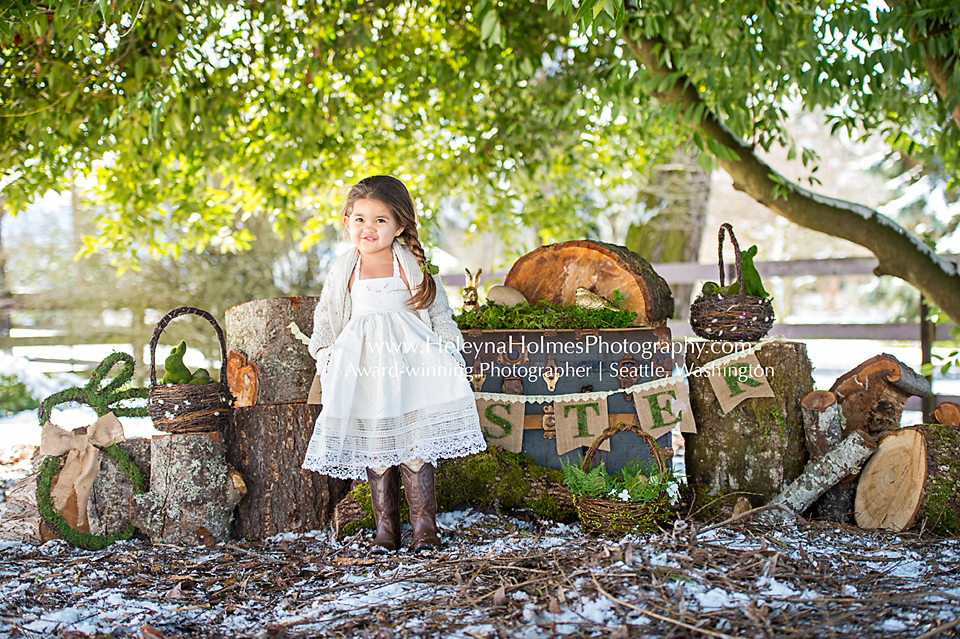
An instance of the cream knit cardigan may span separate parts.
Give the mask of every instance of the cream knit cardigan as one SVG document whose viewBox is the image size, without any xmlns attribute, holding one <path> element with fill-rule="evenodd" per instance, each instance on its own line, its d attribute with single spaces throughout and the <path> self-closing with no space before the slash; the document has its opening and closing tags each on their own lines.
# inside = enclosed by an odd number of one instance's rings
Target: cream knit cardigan
<svg viewBox="0 0 960 639">
<path fill-rule="evenodd" d="M 351 299 L 348 284 L 359 256 L 359 249 L 353 248 L 335 260 L 322 289 L 320 299 L 314 313 L 314 326 L 308 349 L 311 356 L 317 360 L 317 374 L 322 373 L 329 358 L 329 349 L 348 322 L 352 313 Z M 453 353 L 460 364 L 465 365 L 460 354 L 464 343 L 462 335 L 452 317 L 452 312 L 446 295 L 438 276 L 432 276 L 437 284 L 436 298 L 429 308 L 413 311 L 442 341 L 455 345 L 457 349 Z M 395 240 L 391 247 L 413 291 L 422 283 L 424 275 L 411 251 L 403 244 Z M 451 345 L 447 349 L 454 350 Z"/>
</svg>

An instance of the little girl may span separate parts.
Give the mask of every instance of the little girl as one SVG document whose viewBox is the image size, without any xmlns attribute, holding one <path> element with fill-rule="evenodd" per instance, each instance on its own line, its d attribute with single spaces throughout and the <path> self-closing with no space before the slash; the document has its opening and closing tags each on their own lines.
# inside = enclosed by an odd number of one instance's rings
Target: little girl
<svg viewBox="0 0 960 639">
<path fill-rule="evenodd" d="M 416 207 L 401 181 L 388 176 L 373 176 L 360 181 L 350 190 L 343 212 L 343 224 L 355 248 L 336 260 L 325 282 L 315 314 L 309 353 L 316 359 L 323 405 L 302 467 L 327 475 L 348 479 L 368 478 L 376 523 L 375 552 L 395 551 L 400 545 L 399 485 L 401 476 L 409 505 L 413 536 L 411 551 L 440 547 L 435 518 L 437 509 L 433 467 L 438 458 L 460 457 L 486 449 L 461 350 L 463 341 L 438 278 L 424 273 L 428 266 L 418 236 Z"/>
</svg>

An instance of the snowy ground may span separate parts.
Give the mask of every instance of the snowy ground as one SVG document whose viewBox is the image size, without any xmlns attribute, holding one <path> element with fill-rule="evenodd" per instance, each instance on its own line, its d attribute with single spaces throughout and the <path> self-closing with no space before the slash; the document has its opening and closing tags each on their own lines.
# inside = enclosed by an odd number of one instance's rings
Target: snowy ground
<svg viewBox="0 0 960 639">
<path fill-rule="evenodd" d="M 280 536 L 266 540 L 181 548 L 130 540 L 98 552 L 79 551 L 60 541 L 37 547 L 14 544 L 0 545 L 0 633 L 25 637 L 63 636 L 66 631 L 117 637 L 446 637 L 467 638 L 614 637 L 694 637 L 954 636 L 960 614 L 960 541 L 950 540 L 919 542 L 916 538 L 866 533 L 846 527 L 805 524 L 773 527 L 737 523 L 696 534 L 683 520 L 662 534 L 604 539 L 583 534 L 579 526 L 543 525 L 509 517 L 466 511 L 440 516 L 446 547 L 424 557 L 402 552 L 384 557 L 369 556 L 365 539 L 352 538 L 340 544 L 322 532 Z"/>
</svg>

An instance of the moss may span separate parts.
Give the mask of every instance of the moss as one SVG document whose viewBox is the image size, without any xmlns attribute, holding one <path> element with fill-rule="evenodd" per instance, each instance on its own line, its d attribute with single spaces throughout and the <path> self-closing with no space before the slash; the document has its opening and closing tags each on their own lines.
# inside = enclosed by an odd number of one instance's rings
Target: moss
<svg viewBox="0 0 960 639">
<path fill-rule="evenodd" d="M 921 508 L 918 519 L 927 530 L 939 535 L 954 536 L 960 533 L 960 458 L 956 457 L 960 449 L 960 433 L 956 428 L 935 424 L 927 425 L 928 451 L 935 455 L 929 461 L 937 467 L 941 475 L 931 482 Z"/>
<path fill-rule="evenodd" d="M 507 452 L 493 446 L 482 452 L 461 458 L 441 462 L 436 469 L 438 512 L 449 512 L 468 506 L 487 508 L 497 506 L 505 510 L 527 509 L 546 519 L 570 523 L 578 518 L 572 502 L 566 507 L 544 489 L 531 499 L 534 484 L 563 485 L 563 471 L 541 467 L 535 464 L 531 456 Z M 351 535 L 361 528 L 372 528 L 374 524 L 369 486 L 365 481 L 349 492 L 367 515 L 362 521 L 345 525 L 344 534 Z M 401 492 L 400 516 L 404 522 L 409 522 L 408 507 L 402 490 Z"/>
</svg>

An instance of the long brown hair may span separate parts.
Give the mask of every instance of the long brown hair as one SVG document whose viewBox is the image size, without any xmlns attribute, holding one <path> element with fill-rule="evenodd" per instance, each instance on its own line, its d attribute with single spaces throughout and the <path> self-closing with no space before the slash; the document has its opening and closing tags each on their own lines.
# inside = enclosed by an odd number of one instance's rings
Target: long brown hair
<svg viewBox="0 0 960 639">
<path fill-rule="evenodd" d="M 402 182 L 391 176 L 379 175 L 365 178 L 351 188 L 342 212 L 342 218 L 351 215 L 355 202 L 364 199 L 369 199 L 381 202 L 392 212 L 403 231 L 399 237 L 416 258 L 418 264 L 422 270 L 426 262 L 425 254 L 419 240 L 417 227 L 418 217 L 413 199 Z M 429 273 L 424 272 L 422 283 L 410 300 L 415 309 L 424 309 L 429 307 L 435 299 L 437 293 L 436 282 Z"/>
</svg>

